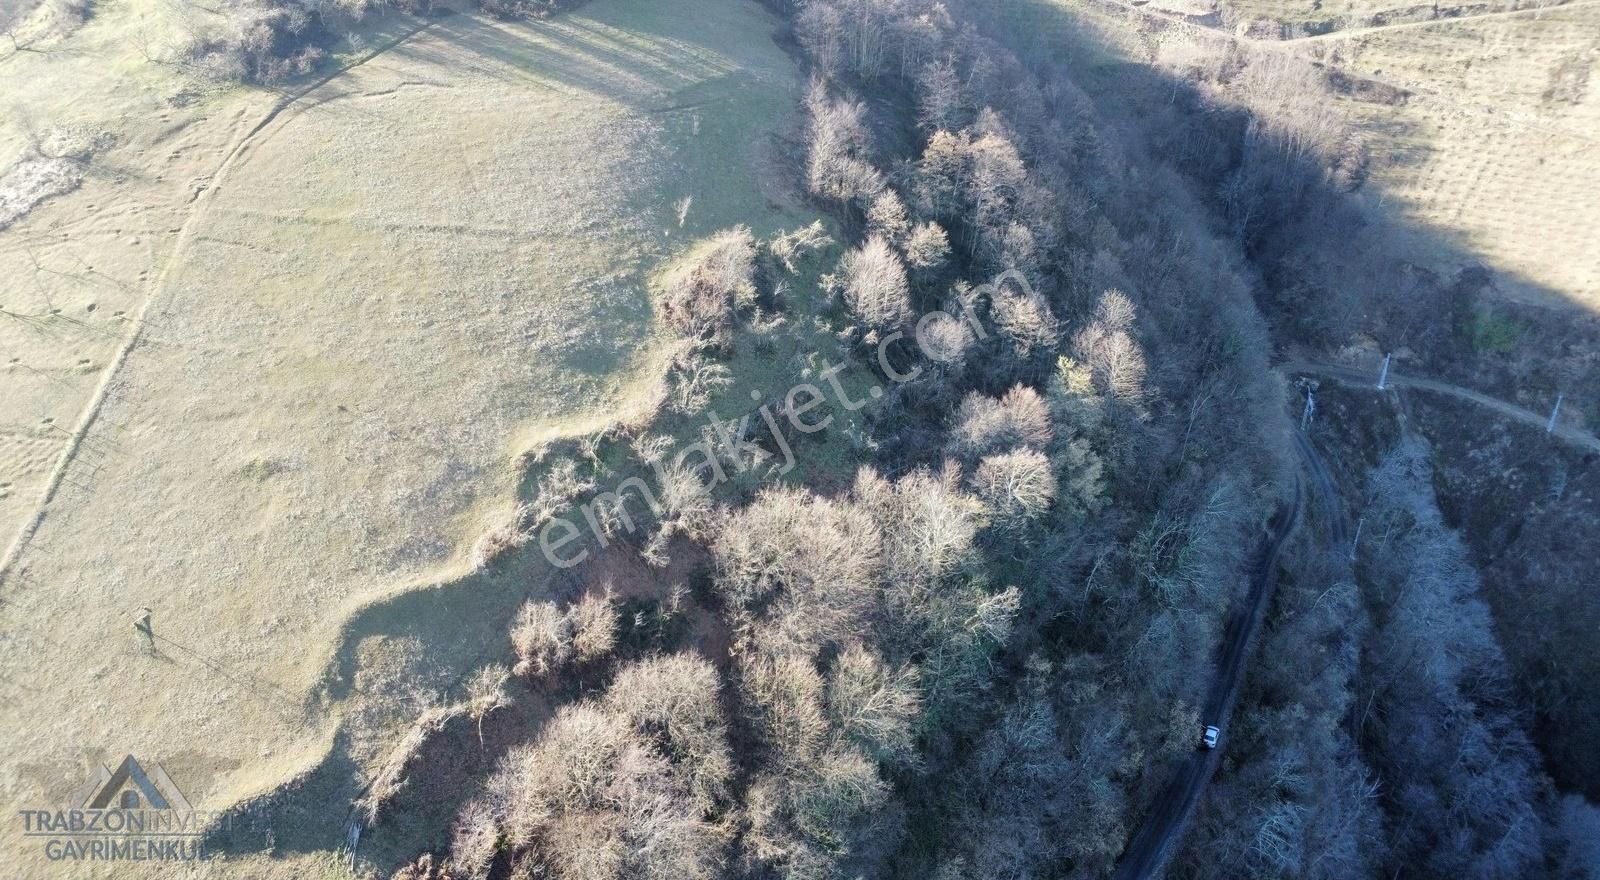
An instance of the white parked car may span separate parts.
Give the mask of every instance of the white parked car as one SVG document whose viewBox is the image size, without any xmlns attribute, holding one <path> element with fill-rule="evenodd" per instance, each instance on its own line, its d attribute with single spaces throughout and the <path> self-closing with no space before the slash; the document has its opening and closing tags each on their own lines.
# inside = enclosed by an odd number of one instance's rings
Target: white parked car
<svg viewBox="0 0 1600 880">
<path fill-rule="evenodd" d="M 1212 749 L 1216 747 L 1220 736 L 1220 730 L 1217 726 L 1209 725 L 1205 727 L 1203 735 L 1203 744 L 1208 749 Z"/>
</svg>

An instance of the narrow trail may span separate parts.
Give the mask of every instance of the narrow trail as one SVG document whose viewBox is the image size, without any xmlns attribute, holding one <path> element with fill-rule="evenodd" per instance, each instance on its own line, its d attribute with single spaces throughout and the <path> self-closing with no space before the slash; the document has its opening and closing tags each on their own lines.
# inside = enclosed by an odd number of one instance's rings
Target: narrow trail
<svg viewBox="0 0 1600 880">
<path fill-rule="evenodd" d="M 1310 476 L 1313 493 L 1317 498 L 1328 528 L 1330 541 L 1334 549 L 1347 549 L 1351 542 L 1348 513 L 1340 501 L 1336 485 L 1324 462 L 1304 431 L 1295 431 L 1295 438 L 1298 450 Z"/>
<path fill-rule="evenodd" d="M 171 277 L 184 260 L 213 199 L 224 183 L 229 172 L 262 132 L 298 101 L 338 77 L 364 64 L 433 27 L 435 19 L 422 23 L 349 63 L 335 69 L 294 91 L 283 92 L 263 116 L 230 149 L 209 179 L 209 186 L 193 200 L 187 217 L 179 229 L 172 250 L 133 318 L 131 328 L 97 383 L 28 520 L 23 524 L 0 560 L 0 585 L 4 584 L 45 517 L 81 447 L 104 407 L 110 390 L 132 351 L 143 338 L 153 304 L 168 290 Z"/>
<path fill-rule="evenodd" d="M 1542 414 L 1461 386 L 1424 378 L 1403 375 L 1391 370 L 1386 380 L 1386 386 L 1415 388 L 1451 396 L 1491 410 L 1505 417 L 1543 430 L 1548 422 L 1548 414 Z M 1277 365 L 1278 372 L 1318 375 L 1348 384 L 1376 387 L 1377 373 L 1336 365 L 1304 361 L 1296 361 Z M 1591 433 L 1569 425 L 1558 424 L 1550 435 L 1570 444 L 1595 452 L 1600 452 L 1600 438 Z"/>
</svg>

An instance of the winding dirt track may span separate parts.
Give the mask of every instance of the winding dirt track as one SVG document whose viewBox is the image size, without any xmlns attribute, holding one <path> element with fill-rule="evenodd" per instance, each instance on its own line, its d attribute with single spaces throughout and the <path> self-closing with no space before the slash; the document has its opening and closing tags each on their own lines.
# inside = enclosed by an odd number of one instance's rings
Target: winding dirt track
<svg viewBox="0 0 1600 880">
<path fill-rule="evenodd" d="M 1122 0 L 1094 0 L 1105 5 L 1118 8 L 1131 14 L 1188 28 L 1195 32 L 1208 33 L 1219 38 L 1259 46 L 1277 46 L 1316 42 L 1325 42 L 1397 30 L 1410 29 L 1484 19 L 1524 16 L 1537 16 L 1546 12 L 1595 5 L 1599 0 L 1558 0 L 1541 6 L 1494 10 L 1464 15 L 1400 21 L 1386 24 L 1334 30 L 1324 33 L 1274 39 L 1255 37 L 1234 32 L 1221 25 L 1179 13 Z"/>
<path fill-rule="evenodd" d="M 1301 492 L 1298 484 L 1290 507 L 1279 514 L 1280 524 L 1272 538 L 1264 540 L 1260 566 L 1256 570 L 1247 606 L 1229 626 L 1212 691 L 1205 710 L 1204 722 L 1224 729 L 1223 742 L 1215 749 L 1197 749 L 1177 770 L 1129 842 L 1112 876 L 1118 880 L 1143 880 L 1156 874 L 1175 850 L 1226 748 L 1226 723 L 1232 713 L 1242 682 L 1244 667 L 1276 581 L 1278 553 L 1299 519 Z M 1305 435 L 1295 430 L 1294 439 L 1310 488 L 1325 521 L 1330 552 L 1349 552 L 1349 522 L 1325 463 Z M 1458 385 L 1395 373 L 1391 368 L 1385 387 L 1418 389 L 1456 397 L 1532 427 L 1544 429 L 1549 417 Z M 1376 389 L 1377 372 L 1299 360 L 1275 367 L 1284 374 L 1306 374 Z M 1600 452 L 1600 438 L 1574 427 L 1559 425 L 1550 435 L 1579 447 Z"/>
<path fill-rule="evenodd" d="M 1541 414 L 1502 400 L 1453 384 L 1423 378 L 1401 375 L 1392 370 L 1386 380 L 1386 386 L 1414 388 L 1452 396 L 1489 409 L 1505 417 L 1543 430 L 1548 422 L 1548 414 Z M 1281 364 L 1276 369 L 1283 373 L 1300 373 L 1320 376 L 1349 384 L 1375 387 L 1377 376 L 1375 372 L 1328 364 L 1298 361 Z M 1591 451 L 1600 452 L 1600 437 L 1575 427 L 1558 424 L 1550 435 L 1563 441 Z"/>
<path fill-rule="evenodd" d="M 1124 850 L 1112 876 L 1118 880 L 1142 880 L 1155 874 L 1175 850 L 1225 750 L 1227 726 L 1242 686 L 1243 674 L 1277 581 L 1280 550 L 1299 522 L 1301 507 L 1301 481 L 1297 478 L 1293 493 L 1274 517 L 1274 531 L 1262 539 L 1251 587 L 1243 608 L 1230 623 L 1225 634 L 1217 671 L 1204 711 L 1203 722 L 1223 729 L 1223 738 L 1216 749 L 1198 747 L 1179 767 Z"/>
</svg>

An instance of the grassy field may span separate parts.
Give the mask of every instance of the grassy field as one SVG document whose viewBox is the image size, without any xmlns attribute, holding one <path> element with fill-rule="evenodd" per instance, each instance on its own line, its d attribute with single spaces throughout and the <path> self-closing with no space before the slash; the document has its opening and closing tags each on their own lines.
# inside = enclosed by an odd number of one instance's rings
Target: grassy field
<svg viewBox="0 0 1600 880">
<path fill-rule="evenodd" d="M 1600 4 L 1574 4 L 1544 11 L 1353 32 L 1306 45 L 1316 56 L 1358 75 L 1379 78 L 1409 91 L 1412 97 L 1399 107 L 1343 102 L 1364 127 L 1376 162 L 1374 180 L 1380 191 L 1399 202 L 1401 214 L 1502 271 L 1505 293 L 1557 306 L 1572 304 L 1592 310 L 1600 307 L 1600 253 L 1594 246 L 1595 205 L 1591 194 L 1600 190 L 1600 167 L 1593 158 L 1600 145 L 1600 92 L 1588 80 L 1600 53 Z"/>
<path fill-rule="evenodd" d="M 144 60 L 132 35 L 147 27 L 175 27 L 162 3 L 118 0 L 69 35 L 31 36 L 28 51 L 0 50 L 0 78 L 5 96 L 0 115 L 0 203 L 20 172 L 38 164 L 34 145 L 65 133 L 70 140 L 99 142 L 100 150 L 78 170 L 79 184 L 70 195 L 43 201 L 9 225 L 0 224 L 0 273 L 8 280 L 0 304 L 0 376 L 7 403 L 0 412 L 0 546 L 7 546 L 35 513 L 55 465 L 167 261 L 199 187 L 214 173 L 251 120 L 263 114 L 275 96 L 259 92 L 207 96 L 212 89 Z"/>
<path fill-rule="evenodd" d="M 802 212 L 763 174 L 771 132 L 795 106 L 799 85 L 793 65 L 767 37 L 775 22 L 751 2 L 596 2 L 546 23 L 506 24 L 462 14 L 380 30 L 343 60 L 361 63 L 292 101 L 257 91 L 202 92 L 171 71 L 152 71 L 111 35 L 134 26 L 141 9 L 112 3 L 52 54 L 0 61 L 0 79 L 40 117 L 112 131 L 120 144 L 92 162 L 81 189 L 44 204 L 0 236 L 5 269 L 52 286 L 3 305 L 36 318 L 5 321 L 5 395 L 25 405 L 3 431 L 5 527 L 23 538 L 2 583 L 0 659 L 7 806 L 55 802 L 79 784 L 88 762 L 133 754 L 162 762 L 197 806 L 212 810 L 269 790 L 320 761 L 337 740 L 354 761 L 369 760 L 485 646 L 437 631 L 538 588 L 498 583 L 499 593 L 433 587 L 458 580 L 486 515 L 514 498 L 520 453 L 536 440 L 589 431 L 641 405 L 661 366 L 645 280 L 692 239 L 740 221 L 761 232 L 798 223 Z M 139 656 L 130 623 L 135 608 L 152 608 L 160 656 Z M 80 65 L 50 72 L 87 99 L 75 107 L 36 77 L 39 65 Z M 336 647 L 348 652 L 344 687 L 319 687 Z M 0 141 L 10 158 L 25 151 L 20 129 Z M 6 851 L 37 858 L 36 847 L 19 847 L 8 824 Z M 300 817 L 325 831 L 344 817 Z M 90 75 L 101 52 L 115 73 Z"/>
</svg>

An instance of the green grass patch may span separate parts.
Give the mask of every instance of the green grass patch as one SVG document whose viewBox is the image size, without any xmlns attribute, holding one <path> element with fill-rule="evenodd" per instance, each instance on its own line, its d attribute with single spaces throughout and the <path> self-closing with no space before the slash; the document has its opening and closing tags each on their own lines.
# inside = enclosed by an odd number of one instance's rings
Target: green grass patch
<svg viewBox="0 0 1600 880">
<path fill-rule="evenodd" d="M 1476 309 L 1470 319 L 1467 330 L 1473 351 L 1482 354 L 1508 354 L 1516 348 L 1529 328 L 1527 324 L 1497 314 L 1491 309 Z"/>
</svg>

